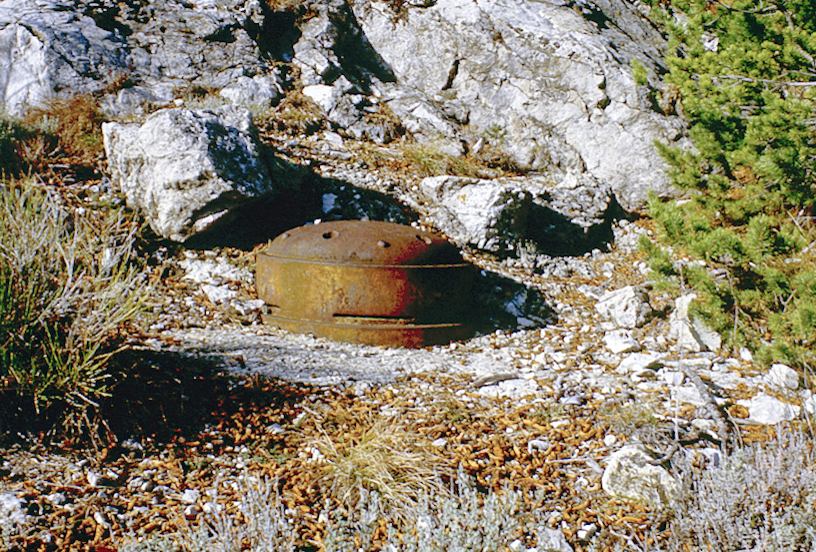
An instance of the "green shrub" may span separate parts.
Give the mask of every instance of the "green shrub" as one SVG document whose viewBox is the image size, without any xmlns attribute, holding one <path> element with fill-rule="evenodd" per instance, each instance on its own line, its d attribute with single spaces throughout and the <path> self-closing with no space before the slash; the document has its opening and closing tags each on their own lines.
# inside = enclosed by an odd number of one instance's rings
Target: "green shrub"
<svg viewBox="0 0 816 552">
<path fill-rule="evenodd" d="M 816 239 L 814 177 L 816 170 L 816 124 L 814 113 L 816 93 L 816 21 L 812 17 L 816 4 L 811 0 L 783 1 L 758 5 L 751 0 L 736 0 L 722 3 L 703 0 L 673 0 L 652 11 L 661 14 L 672 36 L 666 81 L 680 90 L 683 109 L 689 119 L 695 149 L 687 151 L 657 145 L 671 168 L 672 183 L 688 192 L 688 202 L 651 201 L 650 212 L 658 223 L 660 238 L 681 253 L 705 262 L 705 270 L 697 263 L 684 274 L 684 283 L 698 290 L 698 310 L 731 346 L 749 346 L 763 362 L 778 360 L 800 365 L 813 365 L 816 340 L 816 289 L 811 275 L 816 268 L 816 253 L 810 245 Z M 655 262 L 666 276 L 668 271 L 664 259 Z"/>
<path fill-rule="evenodd" d="M 137 269 L 129 262 L 137 226 L 120 210 L 111 210 L 95 216 L 88 212 L 77 211 L 70 216 L 53 194 L 38 186 L 33 179 L 3 184 L 0 188 L 0 345 L 0 394 L 21 403 L 39 416 L 48 410 L 62 417 L 68 428 L 78 428 L 89 422 L 88 414 L 108 392 L 110 377 L 106 370 L 106 363 L 120 342 L 122 328 L 138 313 L 146 284 L 137 277 Z"/>
</svg>

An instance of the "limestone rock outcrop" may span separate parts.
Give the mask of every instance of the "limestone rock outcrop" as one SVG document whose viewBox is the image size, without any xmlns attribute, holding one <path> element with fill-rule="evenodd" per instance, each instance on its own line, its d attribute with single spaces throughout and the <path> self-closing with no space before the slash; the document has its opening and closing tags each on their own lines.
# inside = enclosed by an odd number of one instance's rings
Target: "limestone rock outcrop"
<svg viewBox="0 0 816 552">
<path fill-rule="evenodd" d="M 38 106 L 63 94 L 89 93 L 98 91 L 105 87 L 110 77 L 116 75 L 117 69 L 127 66 L 127 54 L 122 36 L 98 26 L 92 18 L 77 12 L 63 9 L 65 3 L 55 0 L 5 0 L 0 3 L 0 106 L 7 114 L 21 116 L 29 107 Z"/>
<path fill-rule="evenodd" d="M 159 110 L 147 117 L 144 123 L 104 123 L 103 138 L 112 180 L 126 195 L 129 206 L 140 210 L 158 235 L 176 241 L 184 241 L 193 235 L 203 231 L 249 200 L 271 192 L 273 188 L 268 170 L 259 155 L 259 145 L 251 123 L 251 114 L 247 109 L 230 106 L 225 106 L 212 111 L 179 108 Z"/>
<path fill-rule="evenodd" d="M 384 83 L 382 101 L 401 117 L 417 117 L 419 110 L 430 113 L 426 120 L 442 119 L 455 126 L 460 135 L 455 137 L 439 123 L 434 125 L 438 135 L 449 140 L 460 136 L 471 145 L 484 136 L 512 155 L 518 164 L 537 171 L 591 175 L 611 187 L 621 205 L 629 210 L 642 208 L 650 190 L 669 193 L 663 162 L 654 147 L 654 140 L 670 143 L 682 138 L 683 122 L 659 112 L 653 102 L 658 83 L 653 73 L 659 68 L 660 50 L 664 41 L 657 28 L 631 4 L 609 0 L 590 2 L 513 2 L 509 0 L 442 0 L 417 7 L 409 3 L 397 14 L 383 1 L 354 2 L 354 13 L 368 41 L 396 78 L 396 85 Z M 630 63 L 639 64 L 650 71 L 651 82 L 636 83 Z M 405 90 L 426 101 L 404 104 Z"/>
<path fill-rule="evenodd" d="M 256 38 L 262 29 L 263 17 L 260 0 L 239 0 L 188 2 L 165 0 L 130 2 L 62 0 L 3 0 L 0 5 L 0 100 L 9 114 L 18 115 L 55 97 L 83 93 L 111 92 L 101 103 L 111 118 L 140 111 L 145 103 L 165 105 L 187 89 L 219 89 L 244 84 L 241 79 L 271 73 L 271 68 L 262 58 Z M 128 82 L 117 90 L 116 81 Z"/>
<path fill-rule="evenodd" d="M 285 17 L 259 0 L 116 2 L 112 0 L 0 0 L 0 104 L 12 115 L 61 95 L 94 93 L 109 119 L 144 115 L 162 107 L 187 104 L 200 93 L 212 94 L 214 102 L 228 102 L 260 110 L 279 101 L 286 88 L 296 88 L 323 109 L 326 126 L 339 133 L 384 144 L 405 133 L 450 155 L 474 154 L 487 145 L 533 172 L 511 184 L 484 179 L 469 183 L 468 197 L 488 200 L 484 205 L 461 201 L 441 188 L 408 201 L 425 202 L 431 219 L 458 241 L 496 251 L 509 249 L 519 241 L 531 241 L 546 254 L 581 254 L 606 243 L 615 209 L 641 210 L 649 192 L 673 193 L 653 141 L 684 144 L 685 126 L 681 119 L 658 108 L 663 38 L 659 30 L 636 5 L 615 0 L 528 2 L 505 0 L 442 0 L 420 3 L 373 0 L 315 0 L 309 4 L 309 17 Z M 183 239 L 191 222 L 158 222 L 165 214 L 153 221 L 161 234 Z M 486 217 L 475 226 L 462 222 L 482 210 Z M 445 189 L 462 185 L 445 176 Z M 252 179 L 241 186 L 255 189 Z"/>
</svg>

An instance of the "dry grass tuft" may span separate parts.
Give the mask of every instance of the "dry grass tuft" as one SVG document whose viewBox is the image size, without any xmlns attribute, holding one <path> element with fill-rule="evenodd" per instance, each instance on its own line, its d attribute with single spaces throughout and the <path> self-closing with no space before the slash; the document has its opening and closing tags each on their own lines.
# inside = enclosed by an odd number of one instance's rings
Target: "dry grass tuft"
<svg viewBox="0 0 816 552">
<path fill-rule="evenodd" d="M 104 119 L 98 105 L 98 100 L 94 96 L 86 94 L 53 101 L 41 108 L 33 110 L 26 115 L 23 122 L 43 135 L 56 138 L 59 149 L 76 164 L 93 164 L 103 151 L 101 125 Z"/>
<path fill-rule="evenodd" d="M 455 477 L 455 471 L 447 461 L 430 452 L 432 445 L 415 434 L 408 433 L 405 428 L 394 420 L 368 420 L 357 436 L 347 433 L 331 436 L 324 431 L 322 435 L 306 442 L 308 449 L 320 451 L 317 460 L 321 465 L 318 482 L 327 488 L 328 494 L 350 509 L 354 509 L 373 492 L 377 493 L 385 514 L 395 520 L 406 521 L 411 519 L 422 495 L 447 496 L 451 493 L 443 482 Z"/>
<path fill-rule="evenodd" d="M 308 97 L 297 91 L 292 91 L 272 110 L 267 113 L 266 127 L 270 130 L 281 132 L 289 132 L 295 134 L 313 134 L 326 127 L 325 116 L 319 107 Z"/>
<path fill-rule="evenodd" d="M 405 146 L 404 155 L 406 162 L 424 177 L 429 176 L 450 175 L 470 177 L 489 178 L 524 173 L 508 157 L 499 151 L 487 146 L 477 153 L 463 156 L 455 156 L 445 152 L 431 144 L 413 144 Z"/>
</svg>

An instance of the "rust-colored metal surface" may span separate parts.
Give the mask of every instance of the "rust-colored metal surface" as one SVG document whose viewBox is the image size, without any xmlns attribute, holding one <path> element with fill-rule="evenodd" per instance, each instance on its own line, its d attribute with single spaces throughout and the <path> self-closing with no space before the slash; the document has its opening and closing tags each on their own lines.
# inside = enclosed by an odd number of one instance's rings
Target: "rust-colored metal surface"
<svg viewBox="0 0 816 552">
<path fill-rule="evenodd" d="M 371 345 L 417 347 L 448 342 L 467 337 L 471 331 L 464 321 L 468 314 L 473 267 L 463 261 L 457 249 L 441 235 L 418 230 L 410 226 L 374 221 L 335 221 L 295 228 L 278 236 L 256 259 L 256 286 L 259 297 L 267 303 L 269 312 L 264 318 L 267 323 L 292 331 L 312 334 L 338 340 Z"/>
</svg>

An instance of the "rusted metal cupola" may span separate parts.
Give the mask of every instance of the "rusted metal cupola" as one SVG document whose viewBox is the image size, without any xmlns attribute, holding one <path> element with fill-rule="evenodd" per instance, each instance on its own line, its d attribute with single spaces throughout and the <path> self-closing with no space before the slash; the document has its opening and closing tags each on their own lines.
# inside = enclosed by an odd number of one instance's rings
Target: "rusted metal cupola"
<svg viewBox="0 0 816 552">
<path fill-rule="evenodd" d="M 439 234 L 422 231 L 410 226 L 374 221 L 336 221 L 298 227 L 281 234 L 264 250 L 257 255 L 256 286 L 259 296 L 268 306 L 265 322 L 284 329 L 360 344 L 413 347 L 445 343 L 467 337 L 471 332 L 465 321 L 471 301 L 473 266 L 463 261 L 458 249 Z"/>
</svg>

